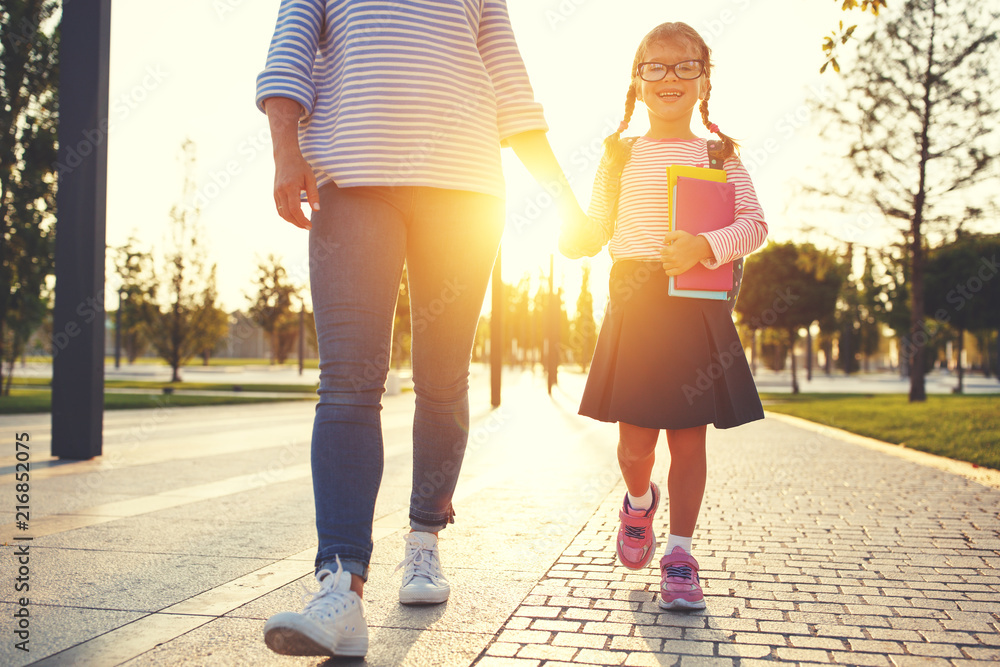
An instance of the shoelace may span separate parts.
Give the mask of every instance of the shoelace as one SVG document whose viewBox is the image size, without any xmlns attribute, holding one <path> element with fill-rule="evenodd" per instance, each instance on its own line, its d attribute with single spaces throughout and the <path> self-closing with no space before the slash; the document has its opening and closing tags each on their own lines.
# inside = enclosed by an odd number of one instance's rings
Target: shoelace
<svg viewBox="0 0 1000 667">
<path fill-rule="evenodd" d="M 432 548 L 425 548 L 418 544 L 407 540 L 408 553 L 405 559 L 397 566 L 395 571 L 405 568 L 404 575 L 404 584 L 410 582 L 416 576 L 424 577 L 433 581 L 439 578 L 435 567 L 436 557 L 436 550 Z"/>
<path fill-rule="evenodd" d="M 636 526 L 625 524 L 624 527 L 625 536 L 629 538 L 638 539 L 644 539 L 645 531 L 645 526 Z"/>
<path fill-rule="evenodd" d="M 341 577 L 350 575 L 343 570 L 337 557 L 338 571 L 327 576 L 319 582 L 320 588 L 316 591 L 311 591 L 306 585 L 302 584 L 303 591 L 302 600 L 305 604 L 303 615 L 313 615 L 321 617 L 330 618 L 339 612 L 346 609 L 351 605 L 347 594 L 337 590 Z M 310 600 L 306 602 L 306 598 L 311 596 Z"/>
<path fill-rule="evenodd" d="M 693 579 L 691 566 L 683 565 L 669 565 L 667 568 L 667 577 L 671 578 L 675 577 L 689 579 Z"/>
</svg>

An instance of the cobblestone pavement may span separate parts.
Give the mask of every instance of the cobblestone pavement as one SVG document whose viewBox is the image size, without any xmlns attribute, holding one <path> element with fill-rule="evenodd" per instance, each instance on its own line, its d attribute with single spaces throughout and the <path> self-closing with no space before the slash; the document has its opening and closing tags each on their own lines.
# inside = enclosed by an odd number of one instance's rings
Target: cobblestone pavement
<svg viewBox="0 0 1000 667">
<path fill-rule="evenodd" d="M 634 572 L 615 564 L 613 542 L 625 487 L 621 482 L 518 608 L 477 665 L 483 667 L 577 664 L 645 666 L 745 666 L 761 664 L 936 665 L 1000 664 L 1000 490 L 836 438 L 811 433 L 773 418 L 729 432 L 709 432 L 709 480 L 693 551 L 700 564 L 707 605 L 705 611 L 681 613 L 659 610 L 657 559 L 647 570 Z M 665 505 L 657 515 L 658 538 L 668 534 Z M 659 460 L 654 475 L 665 489 L 666 465 Z"/>
<path fill-rule="evenodd" d="M 547 397 L 543 377 L 513 373 L 506 377 L 503 406 L 489 410 L 487 377 L 473 377 L 470 443 L 456 496 L 457 522 L 442 534 L 441 556 L 454 590 L 447 604 L 418 608 L 399 606 L 397 592 L 410 486 L 412 391 L 384 399 L 386 467 L 376 512 L 372 574 L 364 593 L 372 643 L 365 661 L 275 656 L 262 643 L 262 624 L 272 613 L 301 608 L 301 583 L 310 584 L 315 545 L 309 458 L 312 406 L 304 402 L 248 406 L 117 411 L 105 415 L 105 456 L 93 461 L 63 462 L 47 456 L 48 416 L 0 416 L 10 444 L 0 457 L 0 491 L 12 520 L 16 486 L 13 433 L 31 432 L 30 531 L 3 524 L 0 665 L 174 667 L 333 665 L 478 667 L 561 665 L 752 665 L 760 663 L 889 665 L 1000 664 L 1000 489 L 939 468 L 933 457 L 864 442 L 777 416 L 737 429 L 709 432 L 709 483 L 693 551 L 701 564 L 708 605 L 703 613 L 664 612 L 657 607 L 658 571 L 631 572 L 615 565 L 612 541 L 623 491 L 615 456 L 616 428 L 576 416 L 582 375 L 562 374 L 556 392 Z M 30 654 L 16 650 L 11 619 L 20 607 L 12 534 L 30 536 Z M 654 474 L 665 489 L 666 446 Z M 658 535 L 667 535 L 665 507 L 658 516 Z"/>
</svg>

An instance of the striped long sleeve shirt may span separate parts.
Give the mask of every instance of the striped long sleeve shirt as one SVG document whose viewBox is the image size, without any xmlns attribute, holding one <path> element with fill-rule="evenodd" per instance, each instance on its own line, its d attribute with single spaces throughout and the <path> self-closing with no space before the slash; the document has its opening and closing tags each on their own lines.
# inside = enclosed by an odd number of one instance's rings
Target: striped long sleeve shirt
<svg viewBox="0 0 1000 667">
<path fill-rule="evenodd" d="M 257 78 L 256 103 L 262 111 L 265 99 L 276 96 L 294 99 L 305 109 L 299 124 L 300 149 L 314 170 L 320 185 L 334 181 L 341 187 L 411 185 L 463 190 L 503 196 L 500 145 L 505 138 L 530 130 L 547 130 L 540 104 L 536 103 L 511 27 L 505 0 L 282 0 L 264 71 Z"/>
<path fill-rule="evenodd" d="M 708 168 L 707 142 L 702 139 L 680 140 L 654 140 L 639 138 L 632 143 L 630 155 L 620 176 L 620 184 L 609 171 L 609 165 L 603 160 L 598 169 L 588 215 L 605 229 L 606 238 L 610 238 L 609 251 L 614 260 L 631 259 L 659 260 L 664 236 L 669 229 L 668 211 L 670 207 L 666 167 L 673 164 Z M 734 223 L 725 228 L 703 234 L 712 250 L 715 259 L 702 262 L 709 269 L 750 254 L 765 242 L 767 234 L 767 225 L 748 172 L 737 157 L 727 158 L 724 164 L 728 182 L 735 183 L 736 206 Z"/>
</svg>

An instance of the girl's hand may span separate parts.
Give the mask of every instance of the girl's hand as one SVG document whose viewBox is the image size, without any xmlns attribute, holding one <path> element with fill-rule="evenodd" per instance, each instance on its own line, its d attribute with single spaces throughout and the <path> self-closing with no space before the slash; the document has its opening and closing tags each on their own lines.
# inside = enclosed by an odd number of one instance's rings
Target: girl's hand
<svg viewBox="0 0 1000 667">
<path fill-rule="evenodd" d="M 676 276 L 685 272 L 703 260 L 710 259 L 714 257 L 707 239 L 703 236 L 695 236 L 683 231 L 673 231 L 667 233 L 664 238 L 664 246 L 661 250 L 661 257 L 662 265 L 667 275 Z"/>
<path fill-rule="evenodd" d="M 604 244 L 604 238 L 600 233 L 597 225 L 590 219 L 573 198 L 571 205 L 561 206 L 561 215 L 563 222 L 560 231 L 558 245 L 560 253 L 570 259 L 576 259 L 586 256 L 594 256 L 600 251 Z"/>
</svg>

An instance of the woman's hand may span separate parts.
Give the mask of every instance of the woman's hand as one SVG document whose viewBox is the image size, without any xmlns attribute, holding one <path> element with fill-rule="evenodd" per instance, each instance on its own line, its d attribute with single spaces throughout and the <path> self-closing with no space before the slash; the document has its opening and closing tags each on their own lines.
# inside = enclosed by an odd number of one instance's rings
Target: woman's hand
<svg viewBox="0 0 1000 667">
<path fill-rule="evenodd" d="M 282 154 L 275 152 L 274 199 L 279 216 L 298 227 L 307 230 L 311 229 L 311 223 L 302 211 L 300 203 L 301 192 L 306 191 L 308 202 L 313 210 L 319 210 L 318 190 L 314 174 L 311 167 L 298 151 L 296 145 L 296 151 Z"/>
<path fill-rule="evenodd" d="M 283 219 L 303 229 L 311 229 L 311 223 L 302 212 L 300 203 L 302 191 L 306 193 L 308 202 L 312 210 L 319 210 L 319 198 L 316 180 L 312 169 L 302 155 L 298 143 L 298 120 L 302 113 L 302 106 L 297 102 L 287 98 L 273 97 L 267 99 L 264 104 L 268 118 L 272 140 L 275 165 L 275 174 L 273 194 L 277 212 Z"/>
<path fill-rule="evenodd" d="M 668 276 L 676 276 L 685 272 L 703 260 L 710 259 L 714 257 L 707 239 L 703 236 L 695 236 L 683 231 L 673 231 L 667 233 L 664 238 L 664 246 L 661 250 L 661 259 L 663 267 Z"/>
</svg>

